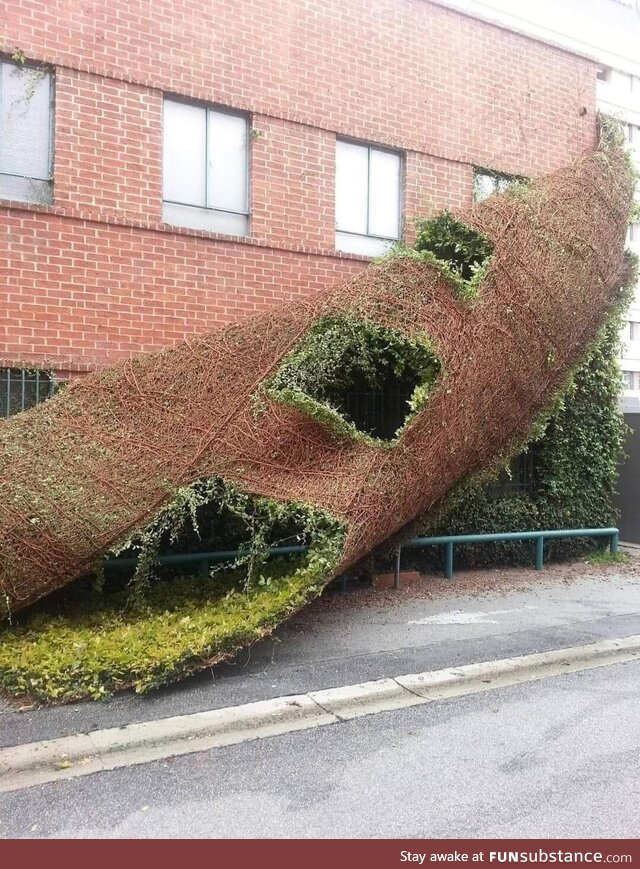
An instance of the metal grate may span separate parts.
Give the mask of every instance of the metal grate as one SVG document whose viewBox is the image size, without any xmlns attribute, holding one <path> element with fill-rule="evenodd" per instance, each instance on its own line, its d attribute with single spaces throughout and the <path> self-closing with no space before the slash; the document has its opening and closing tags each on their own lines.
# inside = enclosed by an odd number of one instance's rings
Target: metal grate
<svg viewBox="0 0 640 869">
<path fill-rule="evenodd" d="M 383 382 L 373 387 L 363 375 L 355 374 L 351 383 L 344 395 L 339 409 L 343 415 L 355 425 L 358 430 L 380 439 L 391 440 L 395 437 L 397 430 L 403 426 L 410 411 L 409 401 L 419 381 L 417 376 L 406 375 L 400 378 L 389 371 Z"/>
<path fill-rule="evenodd" d="M 526 493 L 530 494 L 535 490 L 536 474 L 536 459 L 534 450 L 530 450 L 515 457 L 511 460 L 509 474 L 505 471 L 501 473 L 495 481 L 490 485 L 488 490 L 493 497 L 500 497 L 514 493 Z"/>
<path fill-rule="evenodd" d="M 53 395 L 56 388 L 56 381 L 50 372 L 32 369 L 8 368 L 0 368 L 0 418 L 6 418 L 30 408 Z"/>
</svg>

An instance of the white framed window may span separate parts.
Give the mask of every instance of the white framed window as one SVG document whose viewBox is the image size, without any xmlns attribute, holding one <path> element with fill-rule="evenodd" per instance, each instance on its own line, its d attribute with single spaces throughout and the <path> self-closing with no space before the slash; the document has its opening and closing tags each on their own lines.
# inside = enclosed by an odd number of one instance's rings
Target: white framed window
<svg viewBox="0 0 640 869">
<path fill-rule="evenodd" d="M 640 126 L 626 122 L 623 126 L 625 137 L 631 151 L 636 160 L 640 157 Z"/>
<path fill-rule="evenodd" d="M 369 145 L 364 145 L 338 139 L 336 143 L 336 231 L 335 244 L 337 250 L 373 256 L 383 254 L 401 235 L 402 156 L 398 153 Z"/>
<path fill-rule="evenodd" d="M 621 371 L 622 377 L 623 389 L 628 391 L 633 389 L 633 376 L 634 372 L 623 370 Z"/>
<path fill-rule="evenodd" d="M 165 98 L 163 125 L 163 221 L 174 225 L 238 235 L 247 235 L 249 220 L 249 127 L 246 115 L 230 111 Z"/>
<path fill-rule="evenodd" d="M 636 341 L 640 340 L 640 322 L 636 321 L 629 321 L 629 339 L 632 341 Z"/>
<path fill-rule="evenodd" d="M 640 170 L 640 126 L 635 124 L 625 123 L 623 127 L 632 163 L 637 170 Z"/>
<path fill-rule="evenodd" d="M 640 223 L 633 223 L 629 225 L 627 232 L 627 243 L 633 246 L 637 246 L 640 241 Z"/>
<path fill-rule="evenodd" d="M 612 69 L 607 80 L 610 84 L 622 94 L 633 92 L 634 76 L 630 73 L 625 72 L 620 70 Z"/>
<path fill-rule="evenodd" d="M 623 389 L 626 391 L 640 391 L 640 371 L 636 371 L 622 370 Z"/>
<path fill-rule="evenodd" d="M 494 194 L 503 192 L 516 182 L 521 179 L 515 176 L 502 173 L 485 171 L 477 168 L 474 175 L 474 200 L 480 202 Z"/>
<path fill-rule="evenodd" d="M 6 61 L 0 61 L 0 198 L 44 204 L 52 202 L 52 75 L 44 69 Z"/>
</svg>

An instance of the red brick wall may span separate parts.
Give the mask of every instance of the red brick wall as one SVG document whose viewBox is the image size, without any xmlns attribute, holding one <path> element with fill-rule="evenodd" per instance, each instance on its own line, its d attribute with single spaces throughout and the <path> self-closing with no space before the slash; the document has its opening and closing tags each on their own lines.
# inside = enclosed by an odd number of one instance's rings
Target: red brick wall
<svg viewBox="0 0 640 869">
<path fill-rule="evenodd" d="M 474 164 L 526 175 L 559 167 L 595 142 L 595 65 L 584 59 L 420 0 L 181 0 L 109 0 L 12 0 L 0 21 L 0 51 L 10 54 L 18 47 L 29 59 L 51 63 L 56 69 L 54 206 L 39 209 L 0 203 L 0 289 L 7 314 L 0 326 L 0 361 L 50 362 L 56 368 L 81 370 L 143 350 L 163 346 L 281 298 L 292 298 L 363 267 L 365 261 L 333 252 L 335 137 L 337 133 L 405 151 L 405 220 L 445 205 L 461 208 L 471 200 Z M 161 125 L 163 93 L 178 93 L 249 111 L 257 136 L 251 145 L 251 237 L 241 240 L 196 231 L 175 232 L 161 223 Z"/>
</svg>

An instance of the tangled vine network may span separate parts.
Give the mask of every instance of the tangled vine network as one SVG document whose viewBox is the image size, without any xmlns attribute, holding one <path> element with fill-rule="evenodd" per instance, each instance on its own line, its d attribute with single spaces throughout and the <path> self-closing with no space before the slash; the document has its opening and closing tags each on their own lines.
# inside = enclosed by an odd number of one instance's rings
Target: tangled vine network
<svg viewBox="0 0 640 869">
<path fill-rule="evenodd" d="M 339 562 L 326 578 L 337 575 L 399 529 L 440 502 L 456 482 L 510 454 L 521 444 L 583 355 L 630 279 L 624 243 L 634 184 L 625 150 L 614 141 L 602 141 L 597 150 L 562 170 L 488 199 L 455 216 L 470 233 L 488 241 L 489 258 L 464 276 L 436 253 L 392 256 L 311 298 L 289 303 L 183 342 L 174 348 L 140 356 L 86 376 L 50 400 L 0 425 L 0 590 L 8 609 L 17 610 L 88 572 L 112 549 L 154 518 L 180 488 L 204 478 L 219 477 L 252 494 L 319 507 L 343 522 L 347 533 Z M 355 323 L 433 352 L 435 378 L 396 437 L 385 442 L 336 425 L 304 403 L 304 385 L 281 389 L 282 373 L 319 323 Z"/>
</svg>

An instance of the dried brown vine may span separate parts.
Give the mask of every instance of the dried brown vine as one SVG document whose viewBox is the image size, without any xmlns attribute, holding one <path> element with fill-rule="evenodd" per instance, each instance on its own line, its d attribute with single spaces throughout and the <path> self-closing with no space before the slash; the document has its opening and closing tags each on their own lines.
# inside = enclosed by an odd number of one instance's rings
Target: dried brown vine
<svg viewBox="0 0 640 869">
<path fill-rule="evenodd" d="M 477 282 L 477 296 L 471 301 L 460 296 L 454 275 L 432 257 L 393 257 L 316 296 L 283 305 L 157 353 L 146 354 L 85 377 L 53 399 L 0 425 L 0 589 L 10 609 L 21 608 L 86 572 L 135 529 L 146 524 L 179 488 L 205 477 L 218 477 L 234 482 L 247 492 L 321 507 L 347 524 L 347 537 L 336 574 L 437 502 L 463 477 L 494 462 L 524 438 L 590 344 L 627 279 L 623 247 L 633 188 L 627 157 L 619 146 L 610 143 L 559 172 L 478 204 L 457 218 L 489 240 L 494 252 Z M 325 318 L 343 318 L 392 331 L 434 349 L 441 369 L 429 397 L 391 445 L 337 431 L 321 419 L 264 387 L 311 329 Z"/>
</svg>

